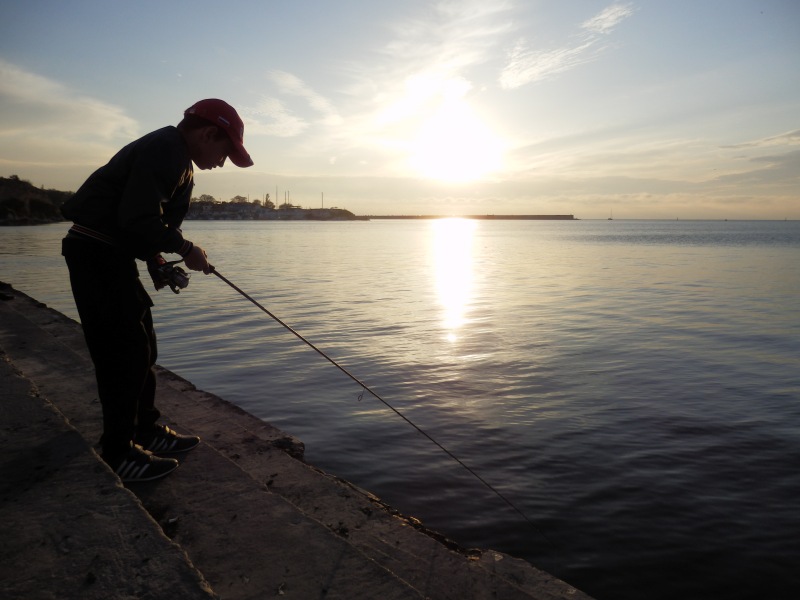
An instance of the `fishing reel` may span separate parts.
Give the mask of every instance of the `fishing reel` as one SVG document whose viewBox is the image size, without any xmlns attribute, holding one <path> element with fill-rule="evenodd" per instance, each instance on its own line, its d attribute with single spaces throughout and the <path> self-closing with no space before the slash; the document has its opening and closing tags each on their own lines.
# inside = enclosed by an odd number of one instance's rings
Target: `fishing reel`
<svg viewBox="0 0 800 600">
<path fill-rule="evenodd" d="M 165 286 L 169 286 L 173 293 L 179 294 L 181 289 L 185 289 L 189 283 L 190 275 L 184 269 L 176 265 L 184 259 L 170 262 L 165 261 L 158 264 L 151 272 L 157 290 Z"/>
</svg>

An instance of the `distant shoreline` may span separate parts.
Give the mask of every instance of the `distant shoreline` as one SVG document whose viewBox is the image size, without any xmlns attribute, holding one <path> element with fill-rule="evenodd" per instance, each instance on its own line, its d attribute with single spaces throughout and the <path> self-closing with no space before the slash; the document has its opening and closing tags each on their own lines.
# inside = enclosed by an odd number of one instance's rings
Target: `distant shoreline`
<svg viewBox="0 0 800 600">
<path fill-rule="evenodd" d="M 570 214 L 568 215 L 469 215 L 459 216 L 437 215 L 368 215 L 361 218 L 375 220 L 381 219 L 385 220 L 392 219 L 404 220 L 421 219 L 432 219 L 455 218 L 490 220 L 579 220 Z"/>
</svg>

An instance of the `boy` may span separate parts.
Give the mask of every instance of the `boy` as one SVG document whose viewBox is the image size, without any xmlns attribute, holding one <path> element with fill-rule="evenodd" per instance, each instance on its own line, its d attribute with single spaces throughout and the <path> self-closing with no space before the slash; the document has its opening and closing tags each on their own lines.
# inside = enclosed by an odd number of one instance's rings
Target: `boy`
<svg viewBox="0 0 800 600">
<path fill-rule="evenodd" d="M 169 126 L 155 131 L 125 146 L 104 166 L 94 172 L 62 208 L 63 215 L 74 223 L 61 245 L 68 268 L 72 290 L 94 366 L 103 415 L 102 457 L 124 482 L 153 480 L 165 476 L 179 466 L 177 459 L 160 456 L 186 452 L 199 444 L 199 437 L 181 435 L 156 421 L 161 415 L 154 405 L 157 348 L 150 307 L 154 305 L 141 283 L 135 259 L 145 260 L 157 291 L 168 283 L 156 268 L 164 262 L 161 252 L 181 254 L 188 268 L 208 274 L 211 269 L 204 250 L 183 237 L 180 228 L 189 206 L 193 184 L 193 163 L 202 171 L 222 166 L 228 157 L 237 167 L 250 167 L 253 163 L 243 145 L 243 124 L 234 108 L 219 99 L 205 99 L 188 108 L 177 127 Z"/>
</svg>

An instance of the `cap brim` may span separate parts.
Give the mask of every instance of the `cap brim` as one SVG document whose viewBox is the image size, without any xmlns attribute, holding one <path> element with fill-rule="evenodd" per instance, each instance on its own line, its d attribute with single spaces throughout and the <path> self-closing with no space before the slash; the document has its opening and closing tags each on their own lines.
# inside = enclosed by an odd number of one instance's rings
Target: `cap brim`
<svg viewBox="0 0 800 600">
<path fill-rule="evenodd" d="M 232 140 L 234 150 L 229 154 L 229 158 L 237 167 L 244 168 L 252 166 L 254 163 L 243 145 L 237 142 Z"/>
</svg>

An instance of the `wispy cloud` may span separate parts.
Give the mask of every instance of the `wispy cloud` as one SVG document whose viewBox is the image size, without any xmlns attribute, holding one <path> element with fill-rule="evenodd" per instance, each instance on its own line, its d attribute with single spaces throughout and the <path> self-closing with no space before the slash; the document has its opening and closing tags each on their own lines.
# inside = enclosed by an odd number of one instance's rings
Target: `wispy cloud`
<svg viewBox="0 0 800 600">
<path fill-rule="evenodd" d="M 464 69 L 484 63 L 491 58 L 493 48 L 513 26 L 510 14 L 511 4 L 503 1 L 487 2 L 481 0 L 463 1 L 445 0 L 433 5 L 432 14 L 428 12 L 418 18 L 409 18 L 394 24 L 393 29 L 395 35 L 385 46 L 384 51 L 391 59 L 401 59 L 406 69 L 412 72 L 427 71 L 436 71 L 443 74 L 462 75 Z"/>
<path fill-rule="evenodd" d="M 530 50 L 524 41 L 518 42 L 509 54 L 509 61 L 500 77 L 500 84 L 505 89 L 514 89 L 529 83 L 543 79 L 574 68 L 580 65 L 591 61 L 595 57 L 587 53 L 594 43 L 590 40 L 578 46 L 561 48 L 553 50 Z"/>
<path fill-rule="evenodd" d="M 60 138 L 79 137 L 102 141 L 122 136 L 131 137 L 137 133 L 137 123 L 125 114 L 123 109 L 96 99 L 77 93 L 60 83 L 27 71 L 0 59 L 0 97 L 3 107 L 0 117 L 0 136 L 5 137 L 22 133 L 28 138 L 44 135 Z"/>
<path fill-rule="evenodd" d="M 608 7 L 595 16 L 582 23 L 581 27 L 589 31 L 600 34 L 607 34 L 622 21 L 630 16 L 633 11 L 630 5 L 624 4 L 616 4 Z"/>
<path fill-rule="evenodd" d="M 728 189 L 741 190 L 745 186 L 752 190 L 761 189 L 779 190 L 791 197 L 796 199 L 796 192 L 800 183 L 800 150 L 795 150 L 783 154 L 758 157 L 747 160 L 744 166 L 740 171 L 721 176 L 713 181 L 721 185 L 727 185 Z"/>
<path fill-rule="evenodd" d="M 128 141 L 139 134 L 139 126 L 122 108 L 75 91 L 61 83 L 22 69 L 0 58 L 0 155 L 0 165 L 10 173 L 21 172 L 32 173 L 39 169 L 63 169 L 77 166 L 88 170 L 105 161 L 119 146 L 122 141 Z"/>
<path fill-rule="evenodd" d="M 315 123 L 331 126 L 339 125 L 343 121 L 332 102 L 316 91 L 299 77 L 291 73 L 280 70 L 273 70 L 266 73 L 266 78 L 274 90 L 274 95 L 264 95 L 255 106 L 243 108 L 242 112 L 248 119 L 248 131 L 252 134 L 263 134 L 286 138 L 299 136 L 310 128 Z M 301 98 L 299 105 L 294 99 Z"/>
<path fill-rule="evenodd" d="M 505 89 L 514 89 L 535 81 L 539 81 L 595 60 L 603 48 L 601 41 L 608 34 L 621 22 L 633 14 L 633 8 L 627 4 L 615 4 L 608 7 L 593 17 L 583 22 L 580 27 L 585 33 L 578 38 L 574 44 L 560 48 L 546 50 L 531 48 L 526 40 L 519 40 L 509 53 L 508 61 L 499 78 L 501 86 Z"/>
<path fill-rule="evenodd" d="M 436 103 L 437 99 L 455 93 L 462 95 L 476 87 L 477 69 L 494 60 L 498 47 L 513 29 L 512 4 L 504 1 L 488 2 L 481 0 L 462 1 L 447 0 L 436 3 L 430 10 L 394 23 L 390 26 L 393 35 L 381 51 L 387 60 L 382 66 L 370 73 L 371 84 L 378 83 L 374 100 L 382 117 L 389 113 L 402 115 L 403 110 L 430 109 L 430 102 Z M 392 107 L 403 107 L 399 112 Z"/>
<path fill-rule="evenodd" d="M 295 137 L 307 129 L 309 125 L 305 120 L 297 116 L 278 99 L 273 97 L 265 97 L 260 100 L 257 105 L 241 110 L 247 122 L 247 135 L 256 134 L 270 135 L 284 138 Z"/>
<path fill-rule="evenodd" d="M 795 130 L 777 135 L 750 141 L 744 142 L 737 144 L 722 146 L 724 148 L 729 148 L 733 149 L 742 148 L 753 148 L 777 146 L 792 145 L 796 145 L 800 144 L 800 130 Z"/>
<path fill-rule="evenodd" d="M 341 123 L 341 118 L 331 102 L 326 98 L 314 90 L 301 79 L 293 74 L 283 71 L 271 71 L 269 74 L 270 78 L 277 84 L 281 93 L 289 95 L 293 95 L 304 99 L 310 107 L 319 115 L 326 124 L 333 125 Z"/>
</svg>

